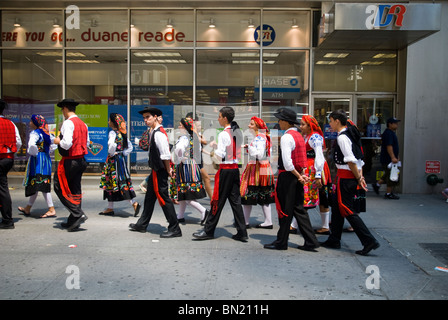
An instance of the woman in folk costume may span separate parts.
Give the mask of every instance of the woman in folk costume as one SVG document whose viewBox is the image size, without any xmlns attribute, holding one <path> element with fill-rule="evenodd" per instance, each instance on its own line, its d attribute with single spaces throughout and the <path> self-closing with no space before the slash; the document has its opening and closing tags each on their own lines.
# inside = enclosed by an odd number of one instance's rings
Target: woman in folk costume
<svg viewBox="0 0 448 320">
<path fill-rule="evenodd" d="M 109 132 L 108 143 L 108 155 L 103 169 L 100 184 L 100 188 L 104 189 L 103 198 L 108 200 L 108 208 L 99 213 L 102 215 L 114 215 L 114 202 L 126 200 L 129 201 L 134 210 L 134 216 L 137 216 L 140 210 L 141 205 L 133 200 L 136 196 L 132 183 L 130 175 L 127 167 L 126 158 L 132 151 L 133 147 L 127 136 L 126 122 L 121 114 L 111 113 L 109 119 L 109 126 L 113 129 Z"/>
<path fill-rule="evenodd" d="M 203 198 L 207 195 L 203 184 L 199 166 L 196 159 L 200 154 L 200 142 L 197 135 L 193 130 L 194 122 L 192 118 L 184 118 L 180 120 L 179 128 L 182 134 L 176 142 L 174 153 L 176 158 L 175 162 L 176 180 L 177 189 L 176 191 L 179 204 L 179 209 L 177 215 L 179 222 L 185 222 L 184 215 L 187 204 L 198 210 L 201 214 L 201 225 L 204 222 L 208 212 L 202 205 L 195 200 Z"/>
<path fill-rule="evenodd" d="M 300 129 L 305 141 L 307 156 L 307 167 L 305 171 L 306 175 L 311 179 L 304 185 L 304 205 L 305 209 L 313 208 L 319 205 L 322 222 L 322 227 L 314 231 L 318 234 L 329 234 L 329 215 L 328 186 L 331 181 L 330 172 L 329 168 L 324 156 L 323 151 L 326 148 L 323 133 L 316 119 L 310 115 L 303 115 L 300 124 Z M 293 221 L 292 227 L 296 228 L 296 221 Z"/>
<path fill-rule="evenodd" d="M 250 214 L 253 206 L 258 204 L 262 206 L 262 210 L 266 220 L 261 224 L 257 225 L 256 228 L 260 228 L 273 229 L 272 225 L 271 208 L 270 204 L 275 202 L 275 185 L 273 172 L 269 161 L 271 149 L 271 140 L 269 134 L 269 130 L 263 120 L 254 116 L 248 125 L 249 129 L 255 133 L 255 138 L 249 145 L 245 145 L 249 154 L 249 161 L 241 177 L 240 190 L 241 198 L 246 224 L 249 225 Z"/>
<path fill-rule="evenodd" d="M 42 192 L 48 206 L 48 211 L 44 214 L 40 216 L 42 218 L 55 217 L 56 215 L 51 194 L 51 181 L 52 165 L 50 156 L 50 152 L 54 151 L 58 147 L 53 144 L 54 136 L 48 132 L 48 125 L 43 115 L 33 114 L 30 121 L 30 128 L 33 130 L 30 132 L 27 151 L 30 156 L 27 165 L 26 174 L 23 185 L 25 186 L 25 196 L 30 197 L 26 208 L 18 207 L 18 210 L 25 215 L 30 215 L 30 211 L 37 197 L 39 191 Z"/>
</svg>

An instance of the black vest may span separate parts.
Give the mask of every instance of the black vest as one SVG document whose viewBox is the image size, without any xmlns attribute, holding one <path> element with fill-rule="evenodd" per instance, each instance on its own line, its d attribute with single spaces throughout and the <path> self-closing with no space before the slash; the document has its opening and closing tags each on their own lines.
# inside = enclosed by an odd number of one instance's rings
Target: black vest
<svg viewBox="0 0 448 320">
<path fill-rule="evenodd" d="M 160 132 L 160 127 L 157 128 L 157 129 L 153 131 L 150 135 L 149 148 L 149 153 L 148 164 L 150 168 L 156 171 L 160 170 L 161 169 L 165 169 L 163 162 L 160 157 L 160 152 L 156 144 L 155 139 L 155 134 L 156 132 Z"/>
<path fill-rule="evenodd" d="M 352 144 L 352 151 L 356 159 L 363 159 L 364 157 L 362 150 L 360 138 L 356 139 L 356 137 L 351 133 L 349 129 L 347 129 L 340 134 L 344 134 L 349 138 Z M 333 159 L 336 164 L 342 165 L 347 164 L 344 160 L 344 156 L 341 149 L 336 140 L 336 144 L 333 155 Z"/>
</svg>

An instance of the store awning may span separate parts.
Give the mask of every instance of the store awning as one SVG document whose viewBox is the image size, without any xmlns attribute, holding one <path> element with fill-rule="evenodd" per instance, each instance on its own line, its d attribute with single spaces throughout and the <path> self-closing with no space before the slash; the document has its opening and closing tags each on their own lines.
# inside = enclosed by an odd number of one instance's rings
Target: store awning
<svg viewBox="0 0 448 320">
<path fill-rule="evenodd" d="M 362 50 L 399 50 L 440 30 L 441 18 L 441 4 L 373 4 L 337 3 L 327 12 L 323 11 L 320 28 L 319 48 L 337 50 L 357 49 Z"/>
</svg>

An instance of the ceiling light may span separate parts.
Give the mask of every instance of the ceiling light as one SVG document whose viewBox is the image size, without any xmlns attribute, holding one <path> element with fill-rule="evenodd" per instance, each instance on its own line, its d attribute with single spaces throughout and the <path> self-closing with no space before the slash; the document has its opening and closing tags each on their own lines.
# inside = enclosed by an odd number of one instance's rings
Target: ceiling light
<svg viewBox="0 0 448 320">
<path fill-rule="evenodd" d="M 362 65 L 380 65 L 384 63 L 384 61 L 365 61 L 360 64 Z"/>
<path fill-rule="evenodd" d="M 392 53 L 388 54 L 384 53 L 379 53 L 381 54 L 376 54 L 376 55 L 372 57 L 375 59 L 383 58 L 385 59 L 392 58 L 396 58 L 396 54 Z"/>
<path fill-rule="evenodd" d="M 67 58 L 66 63 L 71 63 L 88 64 L 93 64 L 100 63 L 100 62 L 96 60 L 80 59 L 68 59 Z M 62 60 L 55 60 L 58 62 L 62 62 Z"/>
<path fill-rule="evenodd" d="M 298 27 L 297 22 L 295 18 L 292 20 L 292 23 L 291 28 L 298 28 L 299 26 Z"/>
<path fill-rule="evenodd" d="M 210 22 L 208 27 L 211 28 L 215 28 L 216 27 L 215 22 L 213 18 L 212 19 L 211 17 Z"/>
<path fill-rule="evenodd" d="M 146 63 L 165 63 L 182 64 L 187 63 L 186 60 L 180 59 L 149 59 L 145 60 L 142 60 Z"/>
<path fill-rule="evenodd" d="M 156 51 L 152 52 L 133 52 L 134 56 L 139 57 L 181 57 L 181 54 L 178 52 L 169 52 Z"/>
<path fill-rule="evenodd" d="M 326 53 L 324 56 L 324 58 L 345 58 L 350 54 L 348 53 Z"/>
<path fill-rule="evenodd" d="M 317 61 L 316 64 L 319 65 L 334 65 L 338 63 L 338 61 L 324 61 L 320 60 L 322 61 Z"/>
</svg>

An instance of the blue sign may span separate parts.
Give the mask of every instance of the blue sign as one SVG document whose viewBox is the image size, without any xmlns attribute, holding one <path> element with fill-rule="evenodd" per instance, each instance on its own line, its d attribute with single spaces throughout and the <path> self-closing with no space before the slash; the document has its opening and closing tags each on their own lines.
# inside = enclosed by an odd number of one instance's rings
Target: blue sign
<svg viewBox="0 0 448 320">
<path fill-rule="evenodd" d="M 274 29 L 272 26 L 264 24 L 263 26 L 263 30 L 261 31 L 261 26 L 259 26 L 255 29 L 254 34 L 254 39 L 256 43 L 260 45 L 261 40 L 263 46 L 268 46 L 272 44 L 275 40 L 276 34 Z"/>
</svg>

